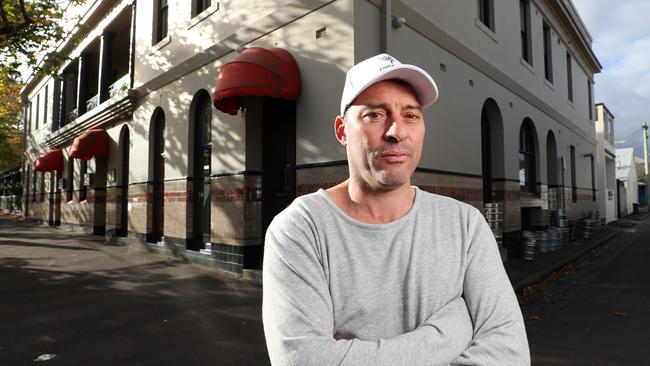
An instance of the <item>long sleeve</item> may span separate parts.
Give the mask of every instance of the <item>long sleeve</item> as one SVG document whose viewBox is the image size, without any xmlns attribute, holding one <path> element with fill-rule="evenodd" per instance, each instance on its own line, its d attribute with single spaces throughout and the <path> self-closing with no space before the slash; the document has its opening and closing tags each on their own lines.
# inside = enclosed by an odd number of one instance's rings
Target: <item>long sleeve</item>
<svg viewBox="0 0 650 366">
<path fill-rule="evenodd" d="M 263 322 L 270 359 L 273 365 L 410 365 L 447 365 L 471 344 L 472 326 L 465 301 L 460 297 L 453 299 L 413 331 L 387 339 L 368 340 L 354 339 L 335 339 L 333 306 L 326 274 L 321 262 L 316 239 L 308 223 L 282 215 L 275 219 L 267 232 L 265 247 L 263 271 Z M 381 286 L 381 278 L 376 283 Z"/>
<path fill-rule="evenodd" d="M 463 287 L 463 294 L 471 317 L 474 324 L 474 335 L 471 345 L 458 358 L 453 361 L 452 365 L 530 365 L 530 357 L 528 343 L 522 315 L 515 295 L 502 263 L 494 237 L 484 219 L 477 212 L 470 224 L 469 237 L 471 241 L 468 256 L 469 261 L 466 270 Z"/>
</svg>

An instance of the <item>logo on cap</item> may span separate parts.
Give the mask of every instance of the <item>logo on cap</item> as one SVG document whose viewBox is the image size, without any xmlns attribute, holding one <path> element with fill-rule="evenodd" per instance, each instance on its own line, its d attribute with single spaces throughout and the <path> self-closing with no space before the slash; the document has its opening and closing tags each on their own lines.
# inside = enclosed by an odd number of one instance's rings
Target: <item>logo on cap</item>
<svg viewBox="0 0 650 366">
<path fill-rule="evenodd" d="M 388 55 L 387 55 L 382 58 L 382 61 L 389 62 L 389 64 L 385 65 L 380 67 L 379 71 L 382 71 L 386 69 L 394 66 L 394 62 L 395 60 L 392 56 Z"/>
</svg>

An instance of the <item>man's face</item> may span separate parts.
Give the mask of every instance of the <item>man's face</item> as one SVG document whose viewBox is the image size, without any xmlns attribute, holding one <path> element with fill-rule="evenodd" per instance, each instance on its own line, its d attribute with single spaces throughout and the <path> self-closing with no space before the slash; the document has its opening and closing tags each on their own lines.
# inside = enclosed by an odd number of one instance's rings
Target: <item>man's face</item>
<svg viewBox="0 0 650 366">
<path fill-rule="evenodd" d="M 410 183 L 410 179 L 420 159 L 425 129 L 422 108 L 411 87 L 402 83 L 389 80 L 376 83 L 365 90 L 353 101 L 344 118 L 338 117 L 335 126 L 337 138 L 346 147 L 351 179 L 373 190 L 393 190 Z"/>
</svg>

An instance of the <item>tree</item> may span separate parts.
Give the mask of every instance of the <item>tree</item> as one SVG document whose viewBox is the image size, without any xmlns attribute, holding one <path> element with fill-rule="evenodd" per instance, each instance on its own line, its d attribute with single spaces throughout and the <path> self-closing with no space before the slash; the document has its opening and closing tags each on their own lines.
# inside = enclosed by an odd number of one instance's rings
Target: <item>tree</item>
<svg viewBox="0 0 650 366">
<path fill-rule="evenodd" d="M 22 144 L 22 137 L 20 92 L 21 84 L 17 82 L 8 75 L 0 71 L 0 171 L 18 166 L 21 160 Z"/>
<path fill-rule="evenodd" d="M 85 0 L 0 0 L 0 72 L 16 80 L 20 77 L 21 68 L 26 67 L 40 73 L 54 74 L 65 57 L 51 50 L 49 46 L 55 45 L 65 37 L 66 33 L 61 21 L 67 3 L 79 4 Z M 39 62 L 42 56 L 45 62 Z"/>
</svg>

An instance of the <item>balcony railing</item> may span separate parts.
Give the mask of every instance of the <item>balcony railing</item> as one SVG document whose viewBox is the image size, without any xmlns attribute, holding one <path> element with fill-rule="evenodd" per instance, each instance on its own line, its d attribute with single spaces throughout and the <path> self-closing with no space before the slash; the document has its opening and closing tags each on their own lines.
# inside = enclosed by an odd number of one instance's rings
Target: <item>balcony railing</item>
<svg viewBox="0 0 650 366">
<path fill-rule="evenodd" d="M 614 144 L 614 134 L 610 133 L 606 133 L 605 135 L 605 139 L 612 144 Z"/>
<path fill-rule="evenodd" d="M 97 93 L 96 95 L 86 101 L 86 110 L 89 111 L 98 106 L 99 102 L 99 96 Z"/>
<path fill-rule="evenodd" d="M 76 107 L 75 109 L 68 113 L 67 116 L 67 123 L 69 123 L 77 119 L 78 115 L 78 110 Z"/>
<path fill-rule="evenodd" d="M 127 90 L 128 89 L 129 79 L 129 74 L 127 73 L 119 79 L 116 82 L 109 86 L 109 98 L 113 97 L 121 91 L 123 90 Z"/>
</svg>

